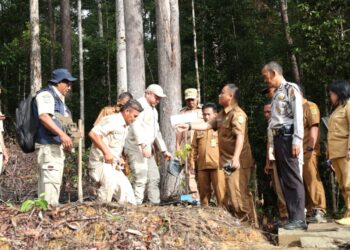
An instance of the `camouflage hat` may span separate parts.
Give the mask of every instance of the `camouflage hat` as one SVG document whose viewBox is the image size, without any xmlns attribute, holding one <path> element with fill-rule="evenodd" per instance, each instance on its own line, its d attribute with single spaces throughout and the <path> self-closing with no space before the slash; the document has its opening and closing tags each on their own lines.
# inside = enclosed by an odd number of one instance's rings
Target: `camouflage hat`
<svg viewBox="0 0 350 250">
<path fill-rule="evenodd" d="M 193 88 L 189 88 L 185 90 L 185 100 L 190 99 L 197 99 L 198 95 L 197 89 Z"/>
</svg>

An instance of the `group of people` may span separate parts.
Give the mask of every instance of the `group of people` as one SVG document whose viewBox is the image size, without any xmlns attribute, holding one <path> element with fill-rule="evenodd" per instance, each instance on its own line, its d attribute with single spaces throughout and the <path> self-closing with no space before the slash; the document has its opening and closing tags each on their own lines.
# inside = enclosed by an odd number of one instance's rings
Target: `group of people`
<svg viewBox="0 0 350 250">
<path fill-rule="evenodd" d="M 319 138 L 320 112 L 316 104 L 304 98 L 304 87 L 284 80 L 282 67 L 277 63 L 272 61 L 263 66 L 261 73 L 267 85 L 265 92 L 270 100 L 264 107 L 264 113 L 268 123 L 267 136 L 268 140 L 267 147 L 265 172 L 273 174 L 273 183 L 278 199 L 278 205 L 280 216 L 279 226 L 288 230 L 303 229 L 307 227 L 306 221 L 319 223 L 326 222 L 326 201 L 324 189 L 317 166 L 317 158 L 320 153 Z M 233 174 L 218 175 L 211 180 L 218 201 L 221 201 L 220 190 L 222 183 L 225 187 L 223 204 L 229 209 L 233 207 L 233 214 L 239 218 L 247 218 L 253 223 L 255 218 L 255 211 L 249 190 L 249 181 L 253 164 L 247 133 L 247 117 L 243 110 L 238 107 L 238 88 L 233 84 L 226 84 L 219 95 L 219 102 L 223 109 L 217 116 L 213 116 L 210 121 L 182 124 L 177 126 L 179 131 L 197 130 L 192 142 L 194 160 L 198 160 L 199 165 L 205 160 L 204 166 L 210 171 L 198 168 L 199 191 L 201 195 L 201 202 L 206 203 L 207 186 L 202 184 L 200 180 L 209 180 L 213 157 L 211 139 L 215 137 L 213 133 L 217 132 L 219 156 L 215 156 L 219 164 L 218 173 L 229 166 Z M 332 165 L 344 199 L 346 210 L 342 218 L 335 221 L 340 224 L 350 225 L 350 89 L 350 83 L 345 80 L 339 80 L 330 84 L 328 88 L 332 107 L 332 111 L 328 123 L 328 139 L 327 156 Z M 205 157 L 198 157 L 197 148 L 205 148 L 206 152 Z M 224 176 L 225 181 L 220 181 L 219 176 Z M 207 107 L 204 105 L 203 116 Z"/>
<path fill-rule="evenodd" d="M 282 226 L 286 229 L 306 229 L 306 216 L 313 222 L 325 222 L 326 204 L 325 193 L 317 167 L 317 157 L 319 153 L 319 135 L 320 113 L 316 104 L 305 99 L 303 87 L 284 80 L 282 68 L 277 62 L 271 62 L 262 67 L 262 75 L 267 85 L 266 93 L 271 100 L 264 106 L 264 114 L 269 123 L 267 133 L 268 140 L 265 171 L 273 175 L 274 188 L 278 196 L 278 204 Z M 249 189 L 250 176 L 255 165 L 248 137 L 248 116 L 239 106 L 239 88 L 234 84 L 226 84 L 219 95 L 219 103 L 223 109 L 218 113 L 215 103 L 209 103 L 199 106 L 197 89 L 185 89 L 186 106 L 179 113 L 195 112 L 197 119 L 190 123 L 177 124 L 176 129 L 176 149 L 180 150 L 186 144 L 191 144 L 191 153 L 186 160 L 187 165 L 186 178 L 188 189 L 201 205 L 209 205 L 213 189 L 218 205 L 226 207 L 234 216 L 257 225 L 257 218 L 253 197 Z M 152 84 L 147 87 L 143 97 L 136 100 L 129 92 L 121 93 L 115 107 L 107 107 L 102 110 L 89 134 L 92 143 L 88 166 L 90 178 L 99 183 L 97 199 L 102 202 L 110 202 L 113 198 L 120 203 L 142 204 L 147 199 L 152 204 L 160 204 L 160 176 L 155 155 L 156 150 L 167 160 L 173 157 L 167 148 L 159 128 L 157 106 L 162 98 L 167 97 L 160 85 Z M 39 169 L 38 193 L 43 195 L 48 204 L 58 205 L 65 158 L 64 151 L 72 148 L 73 142 L 60 122 L 60 117 L 71 117 L 71 113 L 65 103 L 65 97 L 71 89 L 72 82 L 76 80 L 67 69 L 61 68 L 53 71 L 48 85 L 37 93 L 33 107 L 40 121 L 36 141 L 37 157 Z M 347 209 L 343 219 L 336 221 L 343 224 L 350 223 L 350 105 L 350 84 L 346 81 L 338 81 L 328 85 L 332 107 L 328 125 L 328 157 L 332 163 Z M 123 170 L 127 161 L 132 173 L 131 183 Z"/>
</svg>

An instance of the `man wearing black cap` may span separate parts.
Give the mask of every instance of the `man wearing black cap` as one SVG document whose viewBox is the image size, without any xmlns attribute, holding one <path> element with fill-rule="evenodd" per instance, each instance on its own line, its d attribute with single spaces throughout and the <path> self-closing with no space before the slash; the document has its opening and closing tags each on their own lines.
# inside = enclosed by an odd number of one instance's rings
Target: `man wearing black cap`
<svg viewBox="0 0 350 250">
<path fill-rule="evenodd" d="M 54 205 L 58 204 L 60 189 L 63 172 L 65 156 L 63 150 L 70 150 L 73 145 L 72 139 L 67 135 L 58 117 L 71 117 L 71 113 L 65 103 L 65 97 L 71 89 L 71 83 L 76 80 L 67 69 L 60 68 L 54 70 L 52 73 L 52 79 L 48 81 L 49 85 L 38 92 L 35 99 L 34 107 L 34 114 L 37 114 L 40 122 L 37 131 L 36 146 L 39 171 L 38 190 L 38 195 L 45 193 L 44 194 L 44 198 L 49 204 Z"/>
</svg>

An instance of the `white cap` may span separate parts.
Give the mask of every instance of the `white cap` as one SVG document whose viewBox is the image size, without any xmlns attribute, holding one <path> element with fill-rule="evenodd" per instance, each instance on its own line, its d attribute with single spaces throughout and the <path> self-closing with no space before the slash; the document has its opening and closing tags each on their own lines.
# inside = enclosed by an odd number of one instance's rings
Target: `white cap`
<svg viewBox="0 0 350 250">
<path fill-rule="evenodd" d="M 151 92 L 158 96 L 159 97 L 166 97 L 166 95 L 165 95 L 161 86 L 157 84 L 152 84 L 148 86 L 146 90 L 146 92 Z"/>
</svg>

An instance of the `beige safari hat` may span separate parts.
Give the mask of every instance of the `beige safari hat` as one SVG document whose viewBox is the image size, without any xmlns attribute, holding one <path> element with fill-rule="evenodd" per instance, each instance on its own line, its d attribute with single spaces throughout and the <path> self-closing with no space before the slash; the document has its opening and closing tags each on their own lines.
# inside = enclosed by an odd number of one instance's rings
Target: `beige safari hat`
<svg viewBox="0 0 350 250">
<path fill-rule="evenodd" d="M 185 90 L 185 100 L 190 99 L 196 99 L 198 96 L 197 89 L 193 88 L 189 88 Z"/>
<path fill-rule="evenodd" d="M 148 86 L 146 90 L 146 92 L 151 92 L 158 96 L 159 97 L 166 97 L 166 95 L 165 95 L 161 86 L 157 84 L 152 84 Z"/>
</svg>

